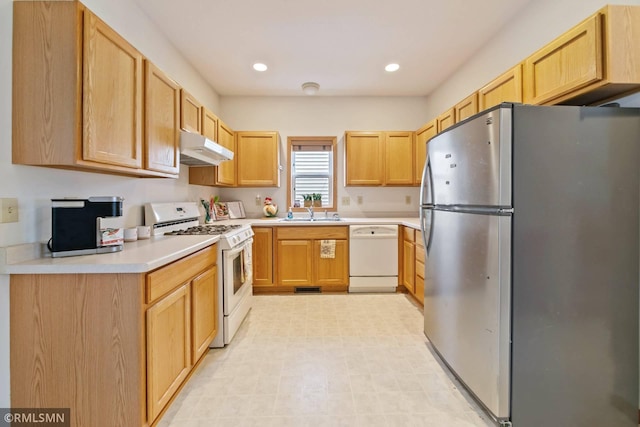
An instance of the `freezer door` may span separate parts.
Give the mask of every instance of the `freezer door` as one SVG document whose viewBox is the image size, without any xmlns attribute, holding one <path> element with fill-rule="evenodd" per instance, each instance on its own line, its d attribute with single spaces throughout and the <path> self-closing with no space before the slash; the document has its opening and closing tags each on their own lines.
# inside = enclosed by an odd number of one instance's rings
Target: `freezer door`
<svg viewBox="0 0 640 427">
<path fill-rule="evenodd" d="M 430 202 L 438 206 L 458 205 L 471 206 L 488 206 L 511 207 L 511 172 L 512 108 L 502 107 L 478 116 L 448 130 L 432 139 L 428 145 L 428 164 L 430 168 L 430 179 L 422 180 L 427 184 L 432 183 Z M 423 192 L 428 190 L 423 187 Z"/>
<path fill-rule="evenodd" d="M 498 418 L 509 418 L 510 350 L 510 289 L 511 216 L 500 216 L 432 210 L 425 210 L 426 222 L 432 225 L 426 236 L 428 243 L 426 254 L 424 314 L 425 333 L 434 347 L 447 364 L 481 403 Z"/>
</svg>

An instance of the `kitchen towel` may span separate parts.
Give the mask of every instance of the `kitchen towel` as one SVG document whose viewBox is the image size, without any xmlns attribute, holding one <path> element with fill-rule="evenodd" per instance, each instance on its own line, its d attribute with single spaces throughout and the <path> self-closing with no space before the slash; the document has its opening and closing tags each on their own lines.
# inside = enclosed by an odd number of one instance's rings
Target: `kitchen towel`
<svg viewBox="0 0 640 427">
<path fill-rule="evenodd" d="M 336 241 L 334 240 L 321 240 L 320 253 L 320 258 L 331 259 L 335 258 L 335 251 Z"/>
</svg>

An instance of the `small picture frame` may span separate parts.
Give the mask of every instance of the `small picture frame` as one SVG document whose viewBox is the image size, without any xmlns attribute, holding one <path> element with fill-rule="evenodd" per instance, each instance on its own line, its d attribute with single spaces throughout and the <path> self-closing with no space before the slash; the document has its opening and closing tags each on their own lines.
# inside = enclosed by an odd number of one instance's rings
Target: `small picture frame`
<svg viewBox="0 0 640 427">
<path fill-rule="evenodd" d="M 229 211 L 226 202 L 217 202 L 214 204 L 215 208 L 214 211 L 216 220 L 224 220 L 229 219 Z"/>
</svg>

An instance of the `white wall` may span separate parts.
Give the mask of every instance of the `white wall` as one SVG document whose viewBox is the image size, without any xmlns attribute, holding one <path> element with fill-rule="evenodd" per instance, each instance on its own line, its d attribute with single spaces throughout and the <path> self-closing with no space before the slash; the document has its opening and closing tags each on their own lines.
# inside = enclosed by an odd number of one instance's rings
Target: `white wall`
<svg viewBox="0 0 640 427">
<path fill-rule="evenodd" d="M 181 174 L 179 179 L 142 179 L 83 172 L 67 171 L 11 164 L 11 95 L 12 31 L 12 0 L 0 0 L 0 93 L 4 95 L 0 97 L 0 197 L 18 197 L 20 219 L 18 223 L 0 224 L 0 247 L 46 240 L 50 237 L 50 198 L 65 196 L 119 195 L 124 197 L 125 227 L 143 223 L 143 206 L 145 202 L 160 201 L 196 200 L 200 197 L 208 197 L 215 189 L 188 185 L 186 168 Z M 217 112 L 219 102 L 217 94 L 187 62 L 131 0 L 85 0 L 84 4 L 129 41 L 140 51 L 212 110 Z M 7 276 L 0 275 L 0 407 L 8 407 L 10 402 L 9 387 L 9 281 Z"/>
<path fill-rule="evenodd" d="M 428 97 L 427 110 L 427 120 L 431 120 L 521 61 L 563 33 L 607 4 L 622 4 L 640 5 L 640 0 L 534 0 L 527 7 L 504 27 L 470 60 Z"/>
<path fill-rule="evenodd" d="M 288 136 L 335 136 L 338 140 L 338 208 L 342 216 L 361 216 L 400 215 L 417 216 L 418 189 L 414 187 L 387 188 L 383 187 L 344 187 L 344 131 L 349 130 L 416 130 L 425 120 L 426 105 L 424 97 L 221 97 L 221 115 L 232 128 L 240 130 L 277 130 L 282 138 L 281 162 L 285 169 L 281 172 L 281 188 L 241 189 L 222 189 L 221 196 L 229 200 L 242 200 L 249 215 L 261 216 L 261 207 L 255 205 L 256 195 L 272 197 L 282 213 L 287 210 L 286 193 L 286 180 L 288 169 L 286 162 L 286 145 Z M 342 197 L 351 197 L 349 207 L 341 204 Z M 357 196 L 362 196 L 363 205 L 356 205 Z M 411 195 L 412 202 L 407 205 L 404 198 Z"/>
</svg>

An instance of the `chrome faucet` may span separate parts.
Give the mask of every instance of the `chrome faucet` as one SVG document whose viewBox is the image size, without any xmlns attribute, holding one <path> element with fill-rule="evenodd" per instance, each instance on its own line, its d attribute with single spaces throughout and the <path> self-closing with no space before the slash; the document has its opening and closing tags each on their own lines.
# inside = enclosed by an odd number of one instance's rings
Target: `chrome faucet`
<svg viewBox="0 0 640 427">
<path fill-rule="evenodd" d="M 313 220 L 314 218 L 314 213 L 313 206 L 308 207 L 307 209 L 309 213 L 310 219 Z"/>
</svg>

